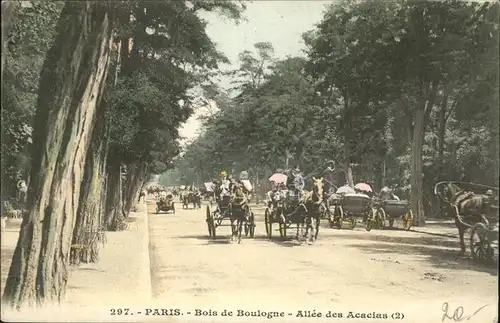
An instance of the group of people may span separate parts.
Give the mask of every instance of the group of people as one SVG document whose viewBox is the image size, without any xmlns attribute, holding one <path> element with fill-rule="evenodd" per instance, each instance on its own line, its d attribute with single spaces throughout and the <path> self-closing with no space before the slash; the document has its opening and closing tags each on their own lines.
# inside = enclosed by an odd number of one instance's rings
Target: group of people
<svg viewBox="0 0 500 323">
<path fill-rule="evenodd" d="M 288 170 L 286 183 L 273 183 L 273 192 L 279 191 L 287 189 L 289 193 L 295 197 L 300 199 L 303 189 L 304 191 L 306 177 L 303 174 L 298 165 L 293 168 Z M 332 188 L 338 188 L 341 181 L 345 180 L 343 173 L 336 170 L 334 161 L 332 159 L 326 163 L 326 167 L 321 174 L 324 180 L 324 192 L 325 198 L 333 192 L 330 192 Z M 343 175 L 344 179 L 340 179 L 339 175 Z"/>
<path fill-rule="evenodd" d="M 269 199 L 275 193 L 287 190 L 287 194 L 296 198 L 300 198 L 305 185 L 306 178 L 301 171 L 298 165 L 286 172 L 287 176 L 286 183 L 273 183 L 273 188 L 268 194 Z M 324 170 L 318 175 L 323 177 L 323 183 L 324 199 L 325 205 L 328 205 L 328 197 L 336 191 L 340 186 L 347 185 L 347 182 L 345 174 L 343 170 L 336 169 L 334 160 L 329 160 L 326 164 Z M 381 190 L 379 198 L 383 199 L 398 200 L 400 199 L 394 194 L 393 189 L 385 187 Z"/>
<path fill-rule="evenodd" d="M 240 184 L 246 194 L 250 194 L 251 192 L 247 190 L 247 189 L 241 180 L 237 180 L 233 178 L 233 176 L 225 171 L 221 171 L 220 175 L 220 179 L 212 180 L 212 188 L 214 192 L 215 199 L 217 204 L 220 205 L 221 200 L 221 196 L 225 194 L 229 195 L 233 191 L 234 185 Z"/>
</svg>

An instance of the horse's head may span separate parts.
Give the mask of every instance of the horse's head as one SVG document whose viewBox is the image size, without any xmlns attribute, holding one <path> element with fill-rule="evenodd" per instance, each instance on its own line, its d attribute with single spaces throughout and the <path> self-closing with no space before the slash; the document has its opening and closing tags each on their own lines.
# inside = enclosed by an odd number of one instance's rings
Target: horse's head
<svg viewBox="0 0 500 323">
<path fill-rule="evenodd" d="M 458 185 L 451 183 L 447 183 L 443 188 L 441 193 L 442 195 L 443 200 L 450 203 L 453 203 L 453 201 L 457 196 L 459 193 L 463 191 Z"/>
<path fill-rule="evenodd" d="M 319 197 L 322 198 L 324 193 L 324 184 L 323 177 L 319 178 L 317 178 L 313 176 L 313 193 Z"/>
<path fill-rule="evenodd" d="M 242 184 L 238 183 L 234 183 L 232 187 L 232 191 L 231 193 L 235 196 L 233 197 L 238 197 L 242 198 L 246 196 L 245 191 L 245 190 Z"/>
</svg>

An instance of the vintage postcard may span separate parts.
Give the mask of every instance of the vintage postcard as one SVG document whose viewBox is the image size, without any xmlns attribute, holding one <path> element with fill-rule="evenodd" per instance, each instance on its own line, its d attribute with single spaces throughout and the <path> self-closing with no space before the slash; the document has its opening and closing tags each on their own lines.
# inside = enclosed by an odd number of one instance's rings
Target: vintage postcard
<svg viewBox="0 0 500 323">
<path fill-rule="evenodd" d="M 2 1 L 1 262 L 2 322 L 463 322 L 498 322 L 499 40 L 499 2 L 431 1 L 395 0 L 279 1 L 179 0 L 26 1 Z"/>
</svg>

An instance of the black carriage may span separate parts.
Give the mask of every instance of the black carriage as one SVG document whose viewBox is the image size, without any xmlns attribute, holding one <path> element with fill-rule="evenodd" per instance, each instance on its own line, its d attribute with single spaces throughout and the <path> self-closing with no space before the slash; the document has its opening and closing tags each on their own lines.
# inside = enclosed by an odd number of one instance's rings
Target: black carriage
<svg viewBox="0 0 500 323">
<path fill-rule="evenodd" d="M 491 262 L 493 259 L 495 249 L 498 250 L 498 240 L 499 230 L 498 221 L 494 224 L 479 222 L 474 224 L 471 231 L 470 244 L 471 253 L 474 260 L 485 262 Z"/>
<path fill-rule="evenodd" d="M 345 194 L 334 194 L 329 201 L 329 219 L 330 227 L 336 227 L 341 229 L 345 220 L 350 224 L 350 228 L 354 230 L 359 218 L 362 218 L 366 230 L 370 231 L 372 228 L 375 211 L 372 204 L 372 199 L 368 196 L 364 194 L 354 193 L 347 193 Z"/>
<path fill-rule="evenodd" d="M 444 181 L 436 184 L 434 188 L 434 193 L 437 197 L 441 205 L 443 211 L 443 207 L 454 210 L 453 214 L 457 221 L 467 228 L 471 229 L 469 245 L 471 253 L 473 259 L 482 262 L 492 262 L 496 249 L 498 253 L 499 217 L 499 209 L 498 204 L 499 192 L 499 188 L 485 185 L 468 182 L 452 181 Z M 444 198 L 442 190 L 446 185 L 455 185 L 460 188 L 465 195 L 470 194 L 488 197 L 489 203 L 484 213 L 480 214 L 480 221 L 473 222 L 467 215 L 458 213 L 459 208 Z"/>
<path fill-rule="evenodd" d="M 165 197 L 160 197 L 158 201 L 156 203 L 156 214 L 158 214 L 161 212 L 169 213 L 167 212 L 172 211 L 173 214 L 175 214 L 175 204 L 173 200 L 173 194 L 167 194 L 167 196 Z"/>
<path fill-rule="evenodd" d="M 274 223 L 278 224 L 285 221 L 285 218 L 281 219 L 282 214 L 283 216 L 283 211 L 285 207 L 286 198 L 283 192 L 275 192 L 271 194 L 271 200 L 267 202 L 269 203 L 265 210 L 265 221 L 266 233 L 269 238 L 272 238 L 273 224 Z M 281 229 L 280 232 L 281 234 Z"/>
<path fill-rule="evenodd" d="M 379 229 L 383 229 L 387 227 L 387 223 L 389 228 L 393 228 L 395 220 L 401 219 L 403 228 L 406 230 L 410 230 L 413 222 L 413 214 L 411 210 L 409 201 L 403 200 L 404 201 L 396 200 L 375 200 L 374 204 L 376 207 L 374 222 Z"/>
<path fill-rule="evenodd" d="M 296 229 L 299 236 L 299 231 L 304 223 L 305 218 L 308 211 L 306 205 L 300 202 L 299 197 L 288 193 L 284 198 L 282 197 L 274 209 L 268 209 L 268 221 L 266 221 L 266 232 L 268 232 L 268 237 L 271 237 L 272 233 L 272 223 L 278 223 L 280 236 L 284 241 L 287 237 L 287 229 Z M 314 239 L 317 239 L 320 225 L 319 221 L 316 221 L 314 230 L 315 234 Z"/>
<path fill-rule="evenodd" d="M 230 219 L 232 212 L 231 195 L 223 195 L 220 199 L 219 203 L 217 203 L 215 208 L 212 212 L 209 205 L 206 206 L 206 220 L 209 234 L 209 238 L 216 239 L 217 228 L 221 226 L 227 226 L 231 227 Z M 245 207 L 246 217 L 246 221 L 243 223 L 245 236 L 249 236 L 252 238 L 254 237 L 256 224 L 255 223 L 255 217 L 249 206 Z M 224 221 L 229 221 L 229 224 L 224 224 Z"/>
</svg>

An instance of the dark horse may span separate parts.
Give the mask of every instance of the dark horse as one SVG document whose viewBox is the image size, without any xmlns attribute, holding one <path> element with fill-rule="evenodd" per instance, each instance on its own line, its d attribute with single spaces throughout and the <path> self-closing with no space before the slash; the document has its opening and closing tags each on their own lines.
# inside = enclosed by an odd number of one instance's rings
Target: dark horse
<svg viewBox="0 0 500 323">
<path fill-rule="evenodd" d="M 193 208 L 201 208 L 201 200 L 200 196 L 198 192 L 192 191 L 186 192 L 186 190 L 182 196 L 181 195 L 183 206 L 183 208 L 188 208 L 189 203 L 191 203 L 193 204 Z"/>
<path fill-rule="evenodd" d="M 242 228 L 244 222 L 248 220 L 250 213 L 248 202 L 248 198 L 245 192 L 243 185 L 239 183 L 234 183 L 231 190 L 230 213 L 230 219 L 231 223 L 232 235 L 231 240 L 233 241 L 237 238 L 239 243 L 241 242 Z"/>
<path fill-rule="evenodd" d="M 313 190 L 303 193 L 301 197 L 299 202 L 305 212 L 305 215 L 301 224 L 303 235 L 306 239 L 308 243 L 312 243 L 316 240 L 318 236 L 321 213 L 321 207 L 323 206 L 324 192 L 324 185 L 323 178 L 317 178 L 313 177 Z M 299 230 L 297 227 L 297 235 Z M 305 232 L 303 231 L 305 226 Z"/>
<path fill-rule="evenodd" d="M 489 196 L 481 194 L 476 194 L 472 192 L 464 190 L 457 185 L 452 183 L 443 183 L 445 185 L 438 185 L 442 183 L 437 183 L 435 187 L 435 194 L 439 196 L 441 200 L 444 204 L 443 209 L 446 214 L 451 216 L 455 221 L 458 230 L 460 242 L 460 250 L 458 257 L 465 255 L 465 247 L 464 236 L 466 229 L 472 227 L 475 223 L 482 222 L 488 225 L 488 221 L 486 217 L 491 211 L 491 201 Z"/>
</svg>

